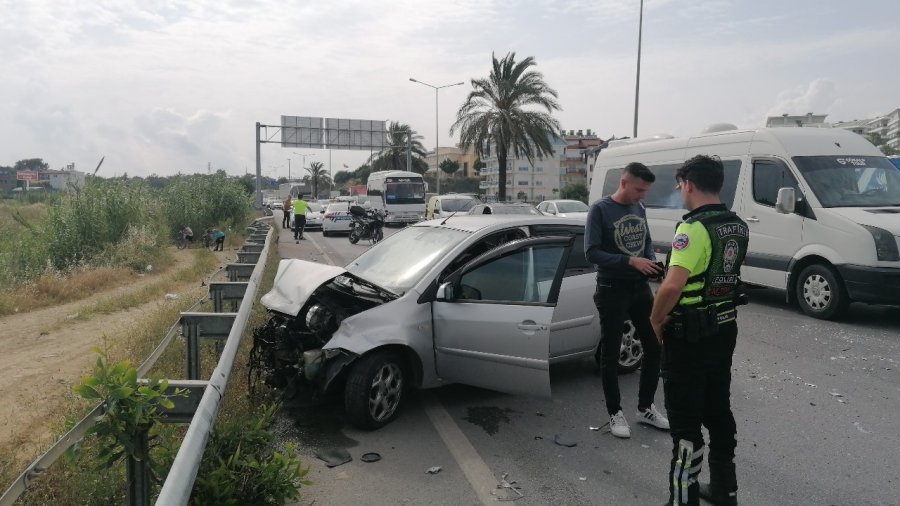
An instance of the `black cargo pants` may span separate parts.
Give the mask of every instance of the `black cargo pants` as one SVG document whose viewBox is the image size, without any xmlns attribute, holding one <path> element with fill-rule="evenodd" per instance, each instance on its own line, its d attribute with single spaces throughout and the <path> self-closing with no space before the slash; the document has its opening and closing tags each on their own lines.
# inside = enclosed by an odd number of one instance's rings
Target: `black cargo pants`
<svg viewBox="0 0 900 506">
<path fill-rule="evenodd" d="M 692 343 L 686 338 L 666 337 L 662 349 L 661 372 L 665 396 L 665 405 L 670 424 L 673 446 L 669 477 L 669 504 L 699 506 L 699 485 L 697 481 L 706 449 L 700 426 L 705 426 L 709 433 L 709 461 L 711 485 L 726 493 L 737 491 L 734 461 L 736 442 L 736 426 L 730 405 L 731 364 L 737 337 L 737 321 L 719 324 L 718 333 Z"/>
</svg>

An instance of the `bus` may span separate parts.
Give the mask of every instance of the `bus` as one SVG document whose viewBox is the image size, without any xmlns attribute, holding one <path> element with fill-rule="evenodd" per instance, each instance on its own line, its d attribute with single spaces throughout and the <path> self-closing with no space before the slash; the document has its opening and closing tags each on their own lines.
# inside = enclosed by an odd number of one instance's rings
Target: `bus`
<svg viewBox="0 0 900 506">
<path fill-rule="evenodd" d="M 385 223 L 390 224 L 414 223 L 424 219 L 426 207 L 425 193 L 426 185 L 422 175 L 412 172 L 393 170 L 372 172 L 369 176 L 367 182 L 367 193 L 373 209 L 382 209 L 385 213 Z"/>
</svg>

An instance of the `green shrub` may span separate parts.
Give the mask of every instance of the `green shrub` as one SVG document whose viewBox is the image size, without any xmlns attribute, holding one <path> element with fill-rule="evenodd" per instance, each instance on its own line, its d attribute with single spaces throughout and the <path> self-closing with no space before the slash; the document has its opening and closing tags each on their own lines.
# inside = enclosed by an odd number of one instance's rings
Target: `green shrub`
<svg viewBox="0 0 900 506">
<path fill-rule="evenodd" d="M 278 406 L 274 405 L 262 408 L 260 412 L 231 421 L 221 421 L 212 434 L 199 470 L 190 501 L 191 506 L 252 505 L 283 505 L 287 500 L 299 498 L 301 487 L 313 484 L 305 478 L 310 468 L 304 468 L 300 459 L 296 457 L 296 447 L 292 444 L 286 445 L 284 452 L 275 451 L 272 446 L 274 436 L 268 430 Z"/>
</svg>

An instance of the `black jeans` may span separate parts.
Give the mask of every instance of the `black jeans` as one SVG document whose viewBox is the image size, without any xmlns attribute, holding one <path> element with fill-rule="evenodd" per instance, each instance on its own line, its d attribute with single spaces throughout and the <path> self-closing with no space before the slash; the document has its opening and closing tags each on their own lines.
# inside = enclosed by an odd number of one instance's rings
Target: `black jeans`
<svg viewBox="0 0 900 506">
<path fill-rule="evenodd" d="M 635 338 L 640 340 L 643 347 L 643 355 L 639 385 L 638 408 L 646 408 L 652 404 L 658 385 L 660 347 L 650 324 L 649 318 L 653 303 L 653 295 L 646 280 L 623 281 L 611 280 L 598 280 L 594 301 L 599 313 L 602 339 L 600 345 L 600 371 L 607 410 L 611 416 L 621 409 L 621 398 L 618 381 L 618 362 L 624 329 L 626 320 L 630 319 L 634 327 Z"/>
<path fill-rule="evenodd" d="M 665 405 L 670 423 L 673 442 L 673 457 L 671 462 L 669 478 L 670 504 L 675 493 L 682 497 L 678 504 L 693 505 L 699 504 L 697 479 L 705 452 L 701 426 L 705 426 L 709 433 L 709 460 L 711 485 L 724 492 L 735 492 L 737 488 L 734 464 L 736 441 L 736 425 L 730 406 L 730 390 L 732 358 L 736 343 L 737 325 L 734 320 L 720 325 L 718 334 L 691 343 L 679 338 L 667 338 L 662 348 L 662 376 L 665 395 Z M 687 456 L 686 447 L 692 448 L 692 454 Z M 683 440 L 690 445 L 681 445 Z"/>
<path fill-rule="evenodd" d="M 299 239 L 303 237 L 303 232 L 305 227 L 306 219 L 305 213 L 304 215 L 295 215 L 294 224 L 294 238 Z"/>
<path fill-rule="evenodd" d="M 283 215 L 282 228 L 289 228 L 290 226 L 290 211 L 288 210 L 283 210 Z"/>
</svg>

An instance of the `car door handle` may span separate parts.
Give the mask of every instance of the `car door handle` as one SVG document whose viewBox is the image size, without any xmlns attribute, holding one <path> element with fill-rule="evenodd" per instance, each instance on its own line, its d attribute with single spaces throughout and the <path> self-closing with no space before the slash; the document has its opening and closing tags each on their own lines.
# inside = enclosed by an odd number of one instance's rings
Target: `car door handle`
<svg viewBox="0 0 900 506">
<path fill-rule="evenodd" d="M 526 320 L 517 325 L 517 328 L 524 331 L 535 331 L 544 330 L 547 326 L 537 324 L 531 320 Z"/>
<path fill-rule="evenodd" d="M 756 223 L 760 221 L 757 217 L 753 216 L 749 217 L 747 217 L 746 220 L 747 222 Z"/>
</svg>

